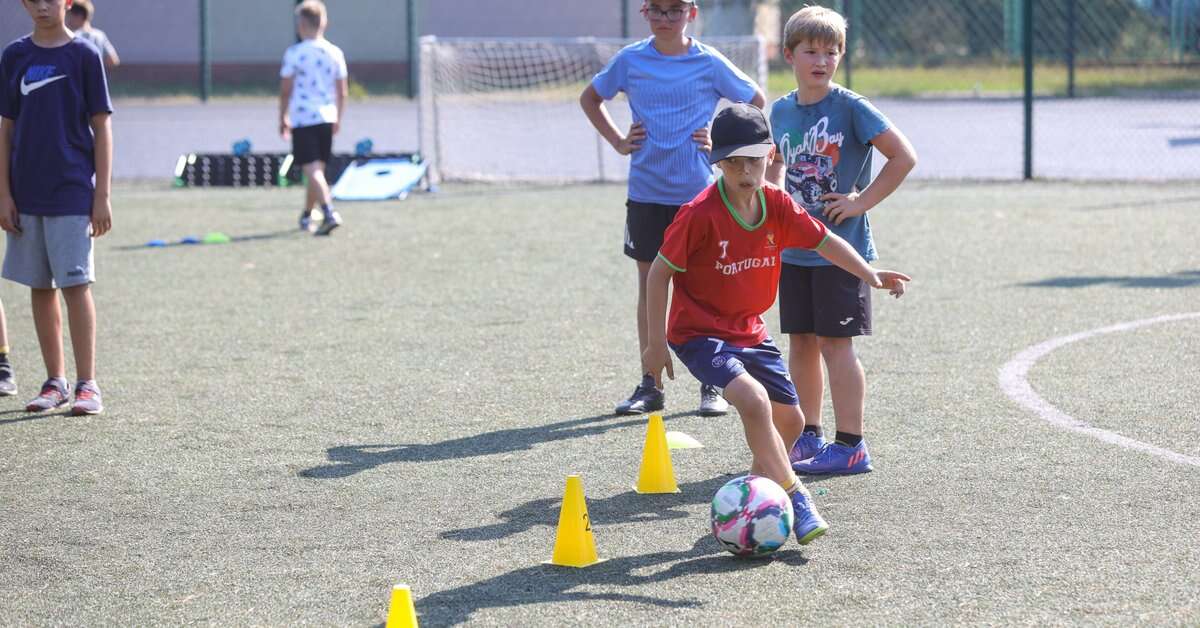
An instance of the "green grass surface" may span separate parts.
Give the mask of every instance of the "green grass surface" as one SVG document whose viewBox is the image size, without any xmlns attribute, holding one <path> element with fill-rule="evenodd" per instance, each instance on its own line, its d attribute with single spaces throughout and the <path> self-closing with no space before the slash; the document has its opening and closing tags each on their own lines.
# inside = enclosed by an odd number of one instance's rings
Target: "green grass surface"
<svg viewBox="0 0 1200 628">
<path fill-rule="evenodd" d="M 618 186 L 504 188 L 453 185 L 400 202 L 341 204 L 346 225 L 325 240 L 294 232 L 300 190 L 202 190 L 117 184 L 114 231 L 97 242 L 100 381 L 109 411 L 100 417 L 29 416 L 19 408 L 42 380 L 27 289 L 0 282 L 21 395 L 0 401 L 0 586 L 6 591 L 0 623 L 15 625 L 376 625 L 384 621 L 391 585 L 410 584 L 422 625 L 758 625 L 767 617 L 812 625 L 1192 625 L 1198 622 L 1200 470 L 1054 428 L 1003 395 L 998 370 L 1022 349 L 1049 339 L 1122 322 L 1200 310 L 1200 257 L 1193 238 L 1200 186 L 911 183 L 872 213 L 883 265 L 916 278 L 903 300 L 876 298 L 876 335 L 856 343 L 868 376 L 867 434 L 877 471 L 866 476 L 809 480 L 832 532 L 803 550 L 792 542 L 769 560 L 734 560 L 708 536 L 708 500 L 724 481 L 745 471 L 750 460 L 737 417 L 696 417 L 697 385 L 682 369 L 668 387 L 667 427 L 693 436 L 706 446 L 672 455 L 680 495 L 634 495 L 645 418 L 608 415 L 636 383 L 635 269 L 621 254 L 624 189 Z M 1048 402 L 1083 421 L 1186 455 L 1200 455 L 1195 388 L 1200 320 L 1194 319 L 1070 344 L 1033 366 L 1029 381 Z M 581 473 L 602 564 L 578 570 L 548 567 L 559 500 L 569 473 Z M 230 244 L 146 248 L 146 240 L 228 233 Z"/>
</svg>

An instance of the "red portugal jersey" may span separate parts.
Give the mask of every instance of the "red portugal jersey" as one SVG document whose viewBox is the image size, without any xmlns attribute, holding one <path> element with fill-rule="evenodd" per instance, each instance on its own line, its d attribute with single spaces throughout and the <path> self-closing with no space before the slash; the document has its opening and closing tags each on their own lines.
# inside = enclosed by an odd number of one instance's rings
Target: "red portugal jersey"
<svg viewBox="0 0 1200 628">
<path fill-rule="evenodd" d="M 826 227 L 794 202 L 788 194 L 769 184 L 760 189 L 757 199 L 764 209 L 758 224 L 745 224 L 729 204 L 724 192 L 722 178 L 681 207 L 665 234 L 659 257 L 676 272 L 673 277 L 674 290 L 669 314 L 667 339 L 674 344 L 682 344 L 696 337 L 716 337 L 738 347 L 756 346 L 768 337 L 761 315 L 775 302 L 780 274 L 780 252 L 787 247 L 818 248 L 827 236 Z"/>
</svg>

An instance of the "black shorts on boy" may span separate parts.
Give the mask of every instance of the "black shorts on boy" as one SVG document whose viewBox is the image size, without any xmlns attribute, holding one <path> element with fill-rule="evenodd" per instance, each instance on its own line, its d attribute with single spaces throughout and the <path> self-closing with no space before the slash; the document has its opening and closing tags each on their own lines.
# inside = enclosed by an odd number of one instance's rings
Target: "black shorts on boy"
<svg viewBox="0 0 1200 628">
<path fill-rule="evenodd" d="M 332 154 L 333 125 L 328 123 L 300 127 L 292 129 L 292 152 L 295 163 L 301 166 L 318 161 L 328 164 Z"/>
<path fill-rule="evenodd" d="M 662 244 L 665 231 L 674 219 L 680 207 L 673 205 L 664 205 L 627 200 L 627 209 L 624 250 L 625 255 L 638 261 L 650 263 L 654 261 Z"/>
<path fill-rule="evenodd" d="M 781 269 L 779 293 L 781 331 L 786 334 L 813 334 L 823 337 L 840 338 L 871 335 L 871 289 L 867 284 L 852 274 L 835 266 L 801 266 L 784 263 Z"/>
</svg>

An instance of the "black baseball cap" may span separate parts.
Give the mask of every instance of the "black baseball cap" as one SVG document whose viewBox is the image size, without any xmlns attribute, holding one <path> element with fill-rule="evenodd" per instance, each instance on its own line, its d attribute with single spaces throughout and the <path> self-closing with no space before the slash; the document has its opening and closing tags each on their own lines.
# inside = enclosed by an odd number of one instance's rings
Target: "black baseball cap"
<svg viewBox="0 0 1200 628">
<path fill-rule="evenodd" d="M 766 157 L 770 152 L 773 145 L 769 123 L 763 111 L 752 105 L 745 103 L 735 103 L 715 114 L 710 135 L 712 146 L 709 161 L 713 164 L 731 157 Z"/>
</svg>

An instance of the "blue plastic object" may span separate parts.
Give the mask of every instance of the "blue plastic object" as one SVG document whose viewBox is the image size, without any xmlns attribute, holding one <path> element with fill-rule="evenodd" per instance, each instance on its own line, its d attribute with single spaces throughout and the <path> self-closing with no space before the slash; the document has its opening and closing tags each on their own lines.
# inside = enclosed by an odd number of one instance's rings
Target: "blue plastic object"
<svg viewBox="0 0 1200 628">
<path fill-rule="evenodd" d="M 355 156 L 359 158 L 364 158 L 370 155 L 373 149 L 373 144 L 372 140 L 368 138 L 364 138 L 358 142 L 355 147 Z"/>
<path fill-rule="evenodd" d="M 152 239 L 146 243 L 146 247 L 165 247 L 167 244 L 165 240 L 159 239 Z"/>
<path fill-rule="evenodd" d="M 233 144 L 232 149 L 233 155 L 239 157 L 247 155 L 251 152 L 252 145 L 249 139 L 245 138 L 238 141 Z"/>
<path fill-rule="evenodd" d="M 198 244 L 202 241 L 199 237 L 195 236 L 185 236 L 181 238 L 179 243 L 186 245 Z"/>
</svg>

